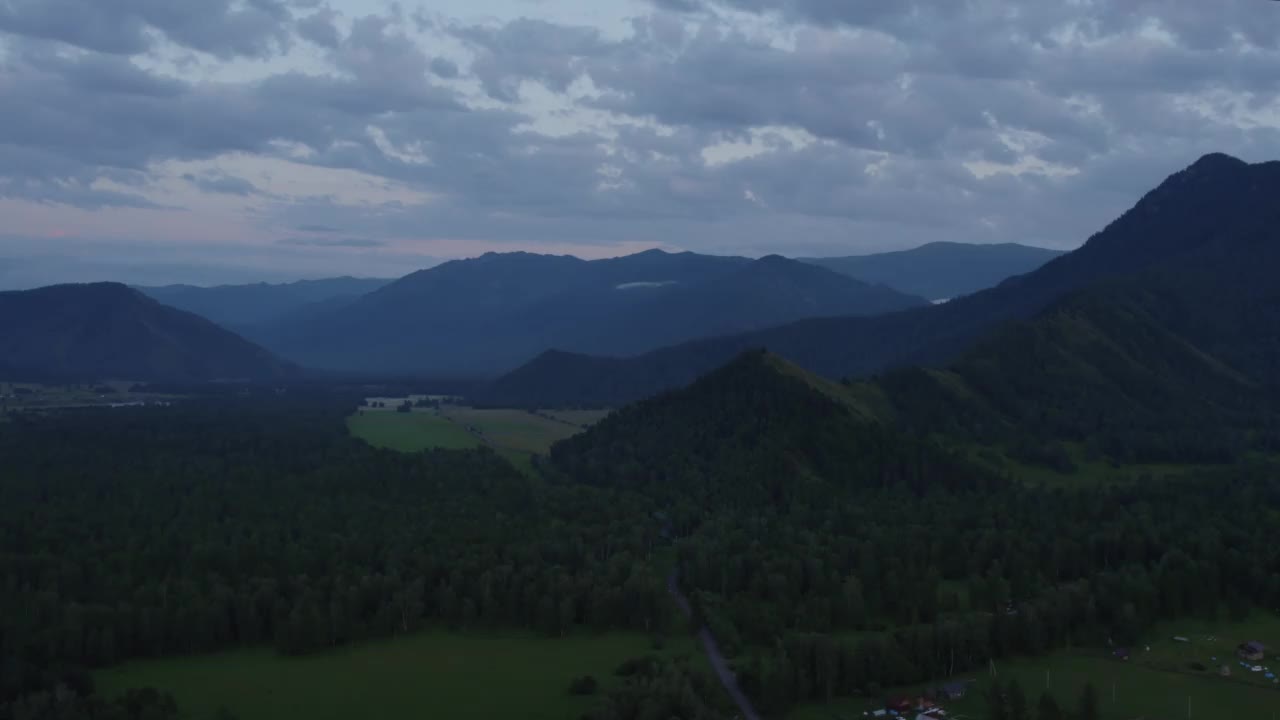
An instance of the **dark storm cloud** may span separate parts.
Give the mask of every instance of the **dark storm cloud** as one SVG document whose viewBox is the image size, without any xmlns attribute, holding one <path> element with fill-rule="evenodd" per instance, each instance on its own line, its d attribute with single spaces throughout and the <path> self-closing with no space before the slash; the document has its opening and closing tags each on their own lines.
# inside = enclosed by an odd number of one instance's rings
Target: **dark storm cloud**
<svg viewBox="0 0 1280 720">
<path fill-rule="evenodd" d="M 239 56 L 264 57 L 288 46 L 290 13 L 285 4 L 277 0 L 0 0 L 0 30 L 17 35 L 58 41 L 107 54 L 131 55 L 144 52 L 152 47 L 155 32 L 179 45 L 224 58 Z"/>
</svg>

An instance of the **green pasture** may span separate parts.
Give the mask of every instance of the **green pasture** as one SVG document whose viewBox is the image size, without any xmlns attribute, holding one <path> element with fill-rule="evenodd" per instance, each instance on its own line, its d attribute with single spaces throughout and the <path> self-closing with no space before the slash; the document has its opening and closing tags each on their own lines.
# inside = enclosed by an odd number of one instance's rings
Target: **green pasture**
<svg viewBox="0 0 1280 720">
<path fill-rule="evenodd" d="M 519 409 L 479 409 L 464 407 L 447 407 L 441 413 L 463 427 L 475 427 L 494 448 L 537 454 L 546 453 L 554 443 L 578 433 L 580 429 Z"/>
<path fill-rule="evenodd" d="M 1198 621 L 1174 623 L 1161 628 L 1145 643 L 1132 647 L 1129 661 L 1119 660 L 1101 651 L 1062 652 L 1045 657 L 1007 660 L 995 663 L 995 676 L 1003 682 L 1016 677 L 1033 708 L 1046 687 L 1065 709 L 1073 710 L 1086 683 L 1092 682 L 1099 693 L 1103 720 L 1135 720 L 1139 718 L 1188 718 L 1210 718 L 1251 717 L 1269 720 L 1274 712 L 1280 718 L 1280 686 L 1240 667 L 1234 658 L 1235 647 L 1246 640 L 1256 640 L 1275 648 L 1269 638 L 1280 642 L 1280 617 L 1260 613 L 1241 623 Z M 882 707 L 884 696 L 903 695 L 920 687 L 887 691 L 876 699 L 858 698 L 806 705 L 788 715 L 789 720 L 829 720 L 861 718 L 863 712 Z M 980 719 L 988 717 L 982 690 L 992 681 L 991 668 L 962 677 L 978 681 L 966 699 L 943 704 L 955 717 Z M 1218 666 L 1228 663 L 1233 671 L 1229 678 L 1218 675 Z M 1276 670 L 1280 662 L 1271 655 L 1262 664 Z M 1192 670 L 1191 662 L 1200 662 L 1207 670 Z M 1180 642 L 1173 637 L 1186 637 L 1190 642 Z"/>
<path fill-rule="evenodd" d="M 372 445 L 402 452 L 415 452 L 432 448 L 461 449 L 476 447 L 481 444 L 480 439 L 462 427 L 429 411 L 402 413 L 391 411 L 365 410 L 347 418 L 348 427 L 353 436 L 360 438 Z"/>
<path fill-rule="evenodd" d="M 193 720 L 212 720 L 223 707 L 240 720 L 323 720 L 424 718 L 564 720 L 578 717 L 592 707 L 593 698 L 572 696 L 567 690 L 574 677 L 593 675 L 605 690 L 618 682 L 613 670 L 624 660 L 644 655 L 695 656 L 692 641 L 685 637 L 668 638 L 665 651 L 654 651 L 647 636 L 623 633 L 552 638 L 528 633 L 495 634 L 430 631 L 415 635 L 346 648 L 314 656 L 283 657 L 270 650 L 245 650 L 205 656 L 137 662 L 97 672 L 97 689 L 109 696 L 134 687 L 152 687 L 172 693 L 185 715 Z"/>
</svg>

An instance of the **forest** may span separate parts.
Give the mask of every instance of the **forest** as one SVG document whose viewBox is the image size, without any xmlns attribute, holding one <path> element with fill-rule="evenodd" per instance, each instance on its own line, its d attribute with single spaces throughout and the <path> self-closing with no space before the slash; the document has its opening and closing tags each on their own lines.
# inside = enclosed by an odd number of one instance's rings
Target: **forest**
<svg viewBox="0 0 1280 720">
<path fill-rule="evenodd" d="M 1260 462 L 1089 490 L 1030 486 L 981 466 L 938 442 L 868 422 L 835 384 L 823 385 L 762 354 L 750 354 L 691 388 L 619 411 L 582 436 L 559 443 L 531 479 L 487 449 L 400 454 L 373 449 L 347 436 L 342 418 L 358 400 L 342 391 L 218 393 L 169 406 L 14 415 L 0 425 L 0 533 L 1 718 L 178 717 L 172 699 L 144 687 L 121 699 L 95 695 L 89 671 L 126 660 L 270 645 L 282 654 L 304 654 L 429 627 L 533 629 L 549 637 L 627 628 L 660 637 L 689 631 L 667 596 L 665 572 L 672 556 L 699 623 L 713 630 L 749 696 L 771 716 L 808 701 L 880 694 L 884 689 L 942 679 L 999 658 L 1042 654 L 1059 648 L 1131 643 L 1164 618 L 1243 616 L 1255 607 L 1280 607 L 1280 548 L 1273 536 L 1280 495 L 1273 468 Z M 723 693 L 710 677 L 689 666 L 637 659 L 622 688 L 601 695 L 592 719 L 727 717 Z"/>
<path fill-rule="evenodd" d="M 638 494 L 565 484 L 533 483 L 490 450 L 429 452 L 409 455 L 375 450 L 347 436 L 343 418 L 356 401 L 346 395 L 313 393 L 302 396 L 212 397 L 164 408 L 125 408 L 14 416 L 0 426 L 0 547 L 0 658 L 0 718 L 62 717 L 92 692 L 87 670 L 125 660 L 269 644 L 286 654 L 315 652 L 345 643 L 412 631 L 427 624 L 532 628 L 552 637 L 577 628 L 625 628 L 660 634 L 675 629 L 663 582 L 651 562 L 661 527 L 650 519 L 655 505 Z M 115 709 L 86 709 L 87 717 L 114 717 Z"/>
</svg>

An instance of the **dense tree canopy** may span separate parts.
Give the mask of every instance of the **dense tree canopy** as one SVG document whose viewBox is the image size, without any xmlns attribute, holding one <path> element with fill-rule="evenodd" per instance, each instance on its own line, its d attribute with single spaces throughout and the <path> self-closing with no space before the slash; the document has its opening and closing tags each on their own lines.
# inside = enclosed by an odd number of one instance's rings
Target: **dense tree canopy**
<svg viewBox="0 0 1280 720">
<path fill-rule="evenodd" d="M 190 402 L 170 408 L 120 409 L 20 417 L 0 425 L 0 586 L 0 701 L 56 688 L 84 686 L 84 669 L 137 657 L 182 654 L 270 642 L 286 653 L 308 652 L 355 640 L 412 631 L 426 623 L 527 627 L 558 636 L 577 626 L 661 631 L 672 624 L 664 586 L 650 559 L 659 531 L 649 502 L 635 494 L 612 491 L 606 501 L 594 488 L 532 482 L 489 450 L 396 454 L 370 448 L 346 436 L 341 414 L 354 405 L 347 397 L 317 402 L 288 398 Z"/>
</svg>

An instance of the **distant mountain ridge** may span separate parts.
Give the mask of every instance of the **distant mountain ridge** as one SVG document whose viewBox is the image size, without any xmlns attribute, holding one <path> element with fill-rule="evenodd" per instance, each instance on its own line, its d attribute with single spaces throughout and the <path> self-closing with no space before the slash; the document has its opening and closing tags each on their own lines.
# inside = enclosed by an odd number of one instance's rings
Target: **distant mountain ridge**
<svg viewBox="0 0 1280 720">
<path fill-rule="evenodd" d="M 1128 273 L 1097 275 L 1097 281 L 1064 292 L 1031 316 L 997 324 L 943 367 L 901 367 L 867 379 L 838 383 L 816 376 L 769 353 L 751 349 L 683 389 L 666 392 L 620 410 L 591 431 L 554 447 L 552 456 L 569 473 L 641 484 L 664 478 L 680 482 L 737 482 L 723 473 L 699 474 L 702 467 L 738 468 L 733 457 L 767 447 L 750 464 L 772 468 L 756 481 L 782 476 L 791 480 L 773 488 L 774 497 L 801 491 L 808 471 L 834 480 L 857 464 L 844 450 L 884 430 L 883 439 L 930 438 L 964 456 L 977 446 L 988 456 L 1071 471 L 1076 462 L 1234 464 L 1254 453 L 1280 453 L 1280 292 L 1274 279 L 1280 272 L 1280 204 L 1270 201 L 1280 190 L 1280 162 L 1250 165 L 1222 156 L 1209 156 L 1167 181 L 1086 246 L 1090 252 L 1062 259 L 1075 267 L 1053 270 L 1048 279 L 1063 282 L 1063 272 L 1085 273 L 1093 261 L 1123 264 Z M 541 362 L 607 378 L 616 364 L 583 356 L 548 355 Z M 1034 273 L 1015 282 L 1014 288 L 1038 281 Z M 913 311 L 884 319 L 895 323 L 918 313 Z M 883 460 L 873 464 L 890 472 L 899 466 Z M 839 472 L 823 474 L 823 464 L 834 461 Z M 615 458 L 619 467 L 607 468 L 604 458 Z"/>
<path fill-rule="evenodd" d="M 601 358 L 561 352 L 542 355 L 494 383 L 483 395 L 486 402 L 525 405 L 618 405 L 686 384 L 745 350 L 763 347 L 826 377 L 860 376 L 906 365 L 947 365 L 981 337 L 1003 323 L 1030 318 L 1069 293 L 1112 279 L 1128 276 L 1190 254 L 1231 232 L 1255 232 L 1254 224 L 1280 193 L 1278 163 L 1251 165 L 1225 155 L 1211 154 L 1169 178 L 1078 250 L 1056 258 L 1034 272 L 1008 279 L 994 288 L 944 304 L 873 317 L 814 319 L 759 331 L 677 345 L 631 358 Z"/>
<path fill-rule="evenodd" d="M 437 374 L 498 374 L 551 347 L 613 355 L 633 354 L 681 341 L 762 328 L 806 317 L 881 313 L 925 305 L 927 301 L 880 286 L 869 285 L 822 268 L 776 256 L 754 259 L 656 251 L 592 262 L 572 257 L 525 253 L 489 254 L 416 272 L 342 307 L 306 318 L 250 331 L 249 336 L 278 353 L 310 367 L 359 372 Z"/>
<path fill-rule="evenodd" d="M 283 321 L 296 314 L 337 307 L 382 287 L 393 281 L 389 279 L 339 277 L 277 284 L 261 283 L 205 287 L 189 285 L 173 285 L 154 287 L 135 287 L 141 292 L 165 304 L 200 315 L 225 327 L 242 328 Z"/>
<path fill-rule="evenodd" d="M 908 294 L 920 296 L 934 301 L 953 299 L 992 287 L 1011 277 L 1033 271 L 1065 252 L 1011 243 L 986 245 L 948 242 L 935 242 L 908 250 L 856 256 L 815 258 L 798 258 L 803 262 L 818 265 L 869 283 L 882 284 Z"/>
<path fill-rule="evenodd" d="M 297 367 L 278 359 L 267 351 L 197 315 L 167 306 L 117 282 L 77 285 L 60 285 L 25 291 L 0 292 L 0 376 L 9 379 L 104 379 L 200 381 L 226 379 L 264 379 L 288 377 L 298 372 Z"/>
</svg>

